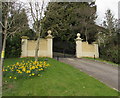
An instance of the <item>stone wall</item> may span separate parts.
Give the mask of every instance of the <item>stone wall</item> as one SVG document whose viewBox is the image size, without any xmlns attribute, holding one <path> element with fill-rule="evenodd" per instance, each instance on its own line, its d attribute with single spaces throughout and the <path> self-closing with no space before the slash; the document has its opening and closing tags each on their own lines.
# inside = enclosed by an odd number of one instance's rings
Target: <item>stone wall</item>
<svg viewBox="0 0 120 98">
<path fill-rule="evenodd" d="M 89 44 L 87 43 L 89 42 L 82 42 L 82 38 L 81 40 L 80 35 L 78 32 L 76 40 L 76 56 L 77 58 L 86 57 L 92 57 L 99 58 L 99 54 L 98 45 L 97 43 Z M 50 31 L 49 33 L 48 31 L 48 35 L 45 39 L 41 38 L 39 43 L 39 47 L 38 56 L 41 57 L 48 57 L 52 58 L 53 56 L 53 38 Z M 22 38 L 22 50 L 21 57 L 34 57 L 35 55 L 36 41 L 32 40 L 28 40 L 28 37 L 24 36 Z"/>
<path fill-rule="evenodd" d="M 52 52 L 53 48 L 52 49 L 53 43 L 53 41 L 52 43 L 53 38 L 50 32 L 49 34 L 45 39 L 41 38 L 39 42 L 39 47 L 38 56 L 41 57 L 48 57 L 52 58 L 53 56 L 53 52 L 52 54 L 53 50 Z M 28 37 L 27 36 L 23 36 L 22 39 L 22 50 L 21 57 L 34 57 L 35 55 L 36 41 L 32 40 L 28 40 Z"/>
<path fill-rule="evenodd" d="M 88 44 L 88 42 L 82 42 L 82 39 L 80 38 L 80 34 L 77 34 L 76 45 L 76 56 L 77 58 L 86 57 L 92 57 L 99 58 L 99 54 L 98 45 L 97 43 Z"/>
</svg>

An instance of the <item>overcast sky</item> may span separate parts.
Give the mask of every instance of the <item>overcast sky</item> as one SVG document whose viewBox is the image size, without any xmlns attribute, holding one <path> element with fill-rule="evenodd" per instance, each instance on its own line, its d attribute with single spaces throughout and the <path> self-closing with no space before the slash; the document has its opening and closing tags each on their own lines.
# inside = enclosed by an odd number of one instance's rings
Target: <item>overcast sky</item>
<svg viewBox="0 0 120 98">
<path fill-rule="evenodd" d="M 96 0 L 97 9 L 97 13 L 98 17 L 97 20 L 97 24 L 100 24 L 104 19 L 106 10 L 109 9 L 110 9 L 115 17 L 116 18 L 118 19 L 118 3 L 120 0 Z"/>
</svg>

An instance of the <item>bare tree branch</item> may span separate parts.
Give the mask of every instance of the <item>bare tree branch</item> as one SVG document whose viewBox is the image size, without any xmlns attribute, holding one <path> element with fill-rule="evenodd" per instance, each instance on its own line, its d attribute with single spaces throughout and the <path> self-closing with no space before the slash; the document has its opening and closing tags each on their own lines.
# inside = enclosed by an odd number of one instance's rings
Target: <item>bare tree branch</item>
<svg viewBox="0 0 120 98">
<path fill-rule="evenodd" d="M 42 2 L 42 3 L 40 15 L 40 24 L 39 29 L 41 33 L 41 24 L 42 14 L 44 6 L 44 0 Z M 40 11 L 40 10 L 39 9 L 39 11 Z"/>
<path fill-rule="evenodd" d="M 7 37 L 11 36 L 9 35 L 14 35 L 16 32 L 20 30 L 20 27 L 19 27 L 13 32 L 9 32 Z"/>
<path fill-rule="evenodd" d="M 5 27 L 1 21 L 0 20 L 0 24 L 4 29 Z"/>
<path fill-rule="evenodd" d="M 14 17 L 9 24 L 8 22 L 8 26 L 7 30 L 11 29 L 11 26 L 15 19 Z"/>
<path fill-rule="evenodd" d="M 42 1 L 41 12 L 39 8 L 40 16 L 40 21 L 42 17 L 42 14 L 44 6 L 44 0 Z"/>
<path fill-rule="evenodd" d="M 42 0 L 42 4 L 41 7 L 40 7 L 38 2 L 37 1 L 34 5 L 35 6 L 34 10 L 35 10 L 33 13 L 33 6 L 30 2 L 29 2 L 31 13 L 31 15 L 34 21 L 34 28 L 33 26 L 34 30 L 35 28 L 36 34 L 38 34 L 38 36 L 35 50 L 35 58 L 36 62 L 38 59 L 38 55 L 39 45 L 40 35 L 42 30 L 40 29 L 42 29 L 41 26 L 41 22 L 42 16 L 44 5 L 44 0 Z M 35 11 L 35 15 L 34 13 Z M 39 17 L 39 15 L 40 15 L 40 16 Z"/>
<path fill-rule="evenodd" d="M 29 2 L 31 13 L 32 18 L 33 16 L 34 23 L 36 20 L 36 19 L 35 15 L 33 11 L 32 3 L 30 2 Z"/>
</svg>

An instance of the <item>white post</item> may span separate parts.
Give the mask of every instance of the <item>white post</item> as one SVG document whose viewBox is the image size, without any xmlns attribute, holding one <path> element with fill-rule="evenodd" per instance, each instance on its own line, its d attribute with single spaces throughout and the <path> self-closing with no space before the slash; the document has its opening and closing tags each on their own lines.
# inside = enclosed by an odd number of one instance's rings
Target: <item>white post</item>
<svg viewBox="0 0 120 98">
<path fill-rule="evenodd" d="M 80 37 L 80 33 L 78 33 L 77 36 L 76 40 L 75 38 L 76 44 L 76 56 L 77 58 L 81 58 L 82 56 L 82 39 Z"/>
<path fill-rule="evenodd" d="M 48 48 L 47 46 L 48 51 L 47 55 L 49 56 L 47 57 L 53 58 L 53 38 L 51 34 L 51 32 L 52 31 L 48 30 L 48 36 L 45 38 L 47 38 L 47 42 Z"/>
<path fill-rule="evenodd" d="M 28 48 L 27 50 L 28 46 L 28 38 L 29 37 L 25 36 L 20 37 L 22 38 L 22 50 L 21 57 L 27 57 L 28 55 Z"/>
</svg>

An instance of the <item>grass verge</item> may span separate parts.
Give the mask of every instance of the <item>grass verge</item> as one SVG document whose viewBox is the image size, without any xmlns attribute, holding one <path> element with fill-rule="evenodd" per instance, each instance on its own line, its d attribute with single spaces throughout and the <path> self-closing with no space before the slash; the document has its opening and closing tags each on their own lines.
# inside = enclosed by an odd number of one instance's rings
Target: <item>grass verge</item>
<svg viewBox="0 0 120 98">
<path fill-rule="evenodd" d="M 85 59 L 95 60 L 106 63 L 118 66 L 118 64 L 108 61 L 104 60 L 100 58 L 94 58 L 96 59 L 89 57 L 82 57 Z"/>
<path fill-rule="evenodd" d="M 48 69 L 44 71 L 40 77 L 34 77 L 31 79 L 22 79 L 16 80 L 12 82 L 6 83 L 3 88 L 3 96 L 118 96 L 118 92 L 110 88 L 104 84 L 97 80 L 93 78 L 73 67 L 67 64 L 65 64 L 61 62 L 59 62 L 54 59 L 51 59 L 49 57 L 47 62 L 51 65 Z M 7 66 L 23 60 L 27 60 L 28 58 L 16 58 L 12 59 L 6 59 L 5 62 L 5 66 Z M 46 58 L 39 58 L 39 60 L 43 60 Z M 29 59 L 33 59 L 34 58 L 29 58 Z M 4 82 L 4 78 L 3 76 L 3 80 Z"/>
</svg>

